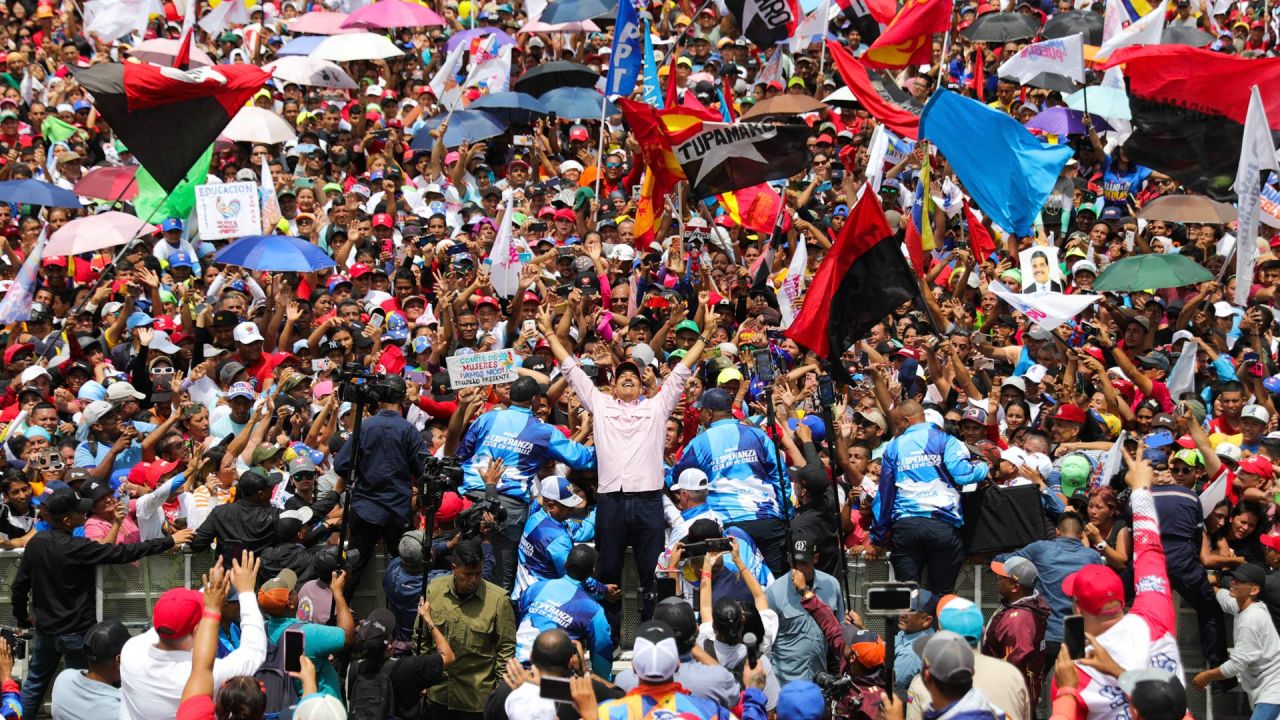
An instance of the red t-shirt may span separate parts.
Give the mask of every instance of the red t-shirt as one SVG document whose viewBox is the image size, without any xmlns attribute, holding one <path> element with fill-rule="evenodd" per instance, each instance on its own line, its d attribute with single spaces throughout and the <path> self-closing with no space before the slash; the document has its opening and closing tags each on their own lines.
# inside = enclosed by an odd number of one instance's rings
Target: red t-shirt
<svg viewBox="0 0 1280 720">
<path fill-rule="evenodd" d="M 180 704 L 175 720 L 215 720 L 215 705 L 212 697 L 207 695 L 200 695 L 186 699 Z"/>
</svg>

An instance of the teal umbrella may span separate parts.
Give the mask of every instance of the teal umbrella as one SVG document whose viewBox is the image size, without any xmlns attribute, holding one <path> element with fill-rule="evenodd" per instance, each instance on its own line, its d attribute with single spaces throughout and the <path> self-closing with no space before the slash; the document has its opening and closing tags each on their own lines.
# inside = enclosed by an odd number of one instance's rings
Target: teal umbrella
<svg viewBox="0 0 1280 720">
<path fill-rule="evenodd" d="M 1178 254 L 1145 254 L 1122 259 L 1108 266 L 1094 281 L 1092 290 L 1100 292 L 1121 292 L 1180 287 L 1213 280 L 1215 275 L 1188 257 Z"/>
</svg>

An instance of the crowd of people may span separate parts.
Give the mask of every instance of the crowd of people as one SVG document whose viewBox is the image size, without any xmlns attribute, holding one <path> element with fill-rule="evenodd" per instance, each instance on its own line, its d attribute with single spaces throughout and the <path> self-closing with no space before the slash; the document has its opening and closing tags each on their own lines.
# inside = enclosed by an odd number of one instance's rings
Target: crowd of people
<svg viewBox="0 0 1280 720">
<path fill-rule="evenodd" d="M 652 2 L 643 10 L 668 103 L 732 119 L 771 97 L 808 95 L 806 168 L 765 188 L 780 200 L 771 234 L 746 218 L 754 210 L 695 196 L 682 184 L 645 219 L 646 149 L 619 113 L 595 120 L 521 115 L 484 140 L 448 142 L 451 112 L 563 60 L 604 79 L 612 62 L 613 32 L 582 23 L 536 29 L 541 3 L 440 0 L 441 25 L 387 31 L 401 56 L 341 63 L 354 91 L 273 79 L 249 101 L 287 123 L 296 141 L 214 143 L 208 182 L 253 181 L 279 219 L 266 232 L 313 243 L 333 264 L 307 273 L 252 269 L 214 258 L 229 241 L 201 238 L 195 215 L 124 199 L 83 197 L 79 209 L 0 201 L 0 292 L 31 297 L 3 329 L 0 548 L 22 552 L 10 602 L 17 626 L 0 631 L 0 717 L 55 718 L 634 720 L 672 715 L 708 720 L 1056 718 L 1178 720 L 1188 714 L 1189 686 L 1238 694 L 1256 720 L 1280 719 L 1280 534 L 1273 534 L 1280 456 L 1276 241 L 1241 236 L 1235 221 L 1179 222 L 1141 217 L 1150 202 L 1187 193 L 1176 178 L 1132 162 L 1119 138 L 1085 114 L 1083 131 L 1056 139 L 1074 151 L 1028 237 L 985 223 L 979 246 L 959 179 L 937 151 L 898 137 L 872 152 L 881 124 L 866 107 L 820 103 L 845 83 L 826 52 L 829 39 L 856 57 L 868 49 L 866 14 L 834 7 L 813 36 L 771 49 L 750 42 L 725 3 Z M 184 37 L 183 17 L 210 18 L 217 6 L 166 3 L 142 30 L 109 39 L 91 31 L 118 2 L 0 4 L 0 181 L 39 180 L 74 192 L 91 172 L 138 165 L 76 77 L 82 67 L 127 60 L 137 42 Z M 808 285 L 852 232 L 856 206 L 871 202 L 906 247 L 929 225 L 917 294 L 828 358 L 790 337 Z M 987 46 L 959 32 L 999 6 L 957 3 L 928 64 L 883 74 L 885 96 L 907 108 L 943 88 L 978 98 L 1021 122 L 1065 103 L 1064 94 L 1001 76 L 996 68 L 1034 37 Z M 340 3 L 262 0 L 211 31 L 196 23 L 193 46 L 216 63 L 268 64 L 312 12 L 355 10 Z M 97 597 L 97 568 L 183 550 L 213 558 L 199 585 L 165 591 L 140 634 Z M 1176 254 L 1211 270 L 1216 280 L 1106 293 L 1051 329 L 1015 295 L 1087 296 L 1108 266 L 1132 257 Z M 1268 57 L 1276 34 L 1265 3 L 1168 3 L 1169 24 L 1208 31 L 1215 53 Z M 111 209 L 157 224 L 125 243 L 68 256 L 39 252 L 68 222 Z M 854 612 L 847 562 L 888 562 L 911 599 L 884 619 Z M 465 381 L 457 361 L 505 349 L 510 367 L 500 383 Z M 955 593 L 966 562 L 997 588 L 1001 605 L 991 613 Z M 1021 1 L 1011 11 L 1037 26 L 1068 10 L 1103 15 L 1103 4 Z M 1195 611 L 1200 656 L 1183 664 L 1174 598 Z M 630 557 L 642 623 L 623 627 L 623 570 Z M 1232 245 L 1256 243 L 1255 277 L 1233 275 Z M 379 588 L 383 606 L 359 617 L 350 602 L 358 587 Z M 452 50 L 488 38 L 468 52 L 492 74 L 483 83 Z M 498 238 L 517 250 L 494 262 Z"/>
</svg>

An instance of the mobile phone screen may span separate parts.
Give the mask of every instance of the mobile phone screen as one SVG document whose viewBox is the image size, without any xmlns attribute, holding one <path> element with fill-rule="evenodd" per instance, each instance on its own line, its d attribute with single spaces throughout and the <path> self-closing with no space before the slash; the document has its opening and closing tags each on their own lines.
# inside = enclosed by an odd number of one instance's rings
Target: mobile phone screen
<svg viewBox="0 0 1280 720">
<path fill-rule="evenodd" d="M 305 635 L 300 631 L 286 630 L 283 640 L 284 644 L 284 659 L 286 672 L 301 672 L 301 658 L 304 653 L 305 641 Z"/>
</svg>

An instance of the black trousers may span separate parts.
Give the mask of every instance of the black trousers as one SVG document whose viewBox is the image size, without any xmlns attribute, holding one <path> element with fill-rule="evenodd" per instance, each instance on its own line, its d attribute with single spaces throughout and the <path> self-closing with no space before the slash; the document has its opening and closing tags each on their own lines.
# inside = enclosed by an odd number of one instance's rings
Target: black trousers
<svg viewBox="0 0 1280 720">
<path fill-rule="evenodd" d="M 354 549 L 359 551 L 359 555 L 355 562 L 351 565 L 345 587 L 344 595 L 350 599 L 358 586 L 366 567 L 373 556 L 373 551 L 380 539 L 383 543 L 388 560 L 398 556 L 398 547 L 400 539 L 409 530 L 407 526 L 399 523 L 377 524 L 367 521 L 353 511 L 349 523 L 349 534 L 348 551 Z"/>
<path fill-rule="evenodd" d="M 661 491 L 635 493 L 615 492 L 598 495 L 595 542 L 598 555 L 596 577 L 601 583 L 620 585 L 626 548 L 631 546 L 642 598 L 642 620 L 648 620 L 652 614 L 656 564 L 664 548 L 665 527 Z M 603 604 L 617 648 L 621 624 L 621 603 L 606 600 Z"/>
<path fill-rule="evenodd" d="M 789 569 L 786 550 L 786 527 L 782 520 L 775 519 L 761 519 L 727 524 L 728 527 L 738 528 L 750 536 L 761 553 L 764 561 L 775 578 L 782 577 Z"/>
<path fill-rule="evenodd" d="M 890 558 L 896 580 L 903 582 L 916 582 L 937 596 L 953 592 L 964 558 L 963 541 L 959 530 L 944 522 L 930 518 L 903 518 L 892 525 L 892 550 Z M 928 583 L 923 581 L 927 567 Z"/>
<path fill-rule="evenodd" d="M 1206 667 L 1216 667 L 1227 660 L 1225 625 L 1225 616 L 1215 597 L 1213 589 L 1208 580 L 1203 567 L 1185 567 L 1178 569 L 1171 568 L 1169 574 L 1171 587 L 1178 593 L 1182 600 L 1193 608 L 1196 614 L 1200 645 Z"/>
</svg>

